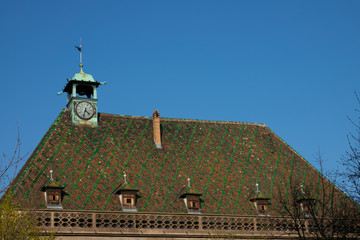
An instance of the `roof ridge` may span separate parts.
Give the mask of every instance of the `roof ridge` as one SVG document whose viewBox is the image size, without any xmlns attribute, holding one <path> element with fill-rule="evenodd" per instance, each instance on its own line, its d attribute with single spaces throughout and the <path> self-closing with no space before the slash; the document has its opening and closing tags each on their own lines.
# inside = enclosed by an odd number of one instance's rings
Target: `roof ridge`
<svg viewBox="0 0 360 240">
<path fill-rule="evenodd" d="M 168 118 L 163 118 L 163 119 L 171 121 L 177 121 L 196 122 L 209 123 L 226 124 L 240 125 L 244 124 L 258 126 L 266 127 L 266 125 L 262 123 L 255 123 L 243 122 L 231 121 L 213 120 L 208 120 L 190 119 L 186 119 Z"/>
<path fill-rule="evenodd" d="M 193 122 L 210 123 L 225 124 L 240 125 L 244 124 L 256 126 L 267 127 L 267 125 L 263 123 L 255 123 L 245 122 L 235 121 L 231 121 L 225 120 L 227 121 L 219 120 L 209 120 L 191 119 L 173 118 L 165 117 L 161 117 L 162 121 L 163 120 L 178 122 Z M 139 116 L 127 115 L 116 114 L 104 113 L 99 113 L 100 115 L 104 115 L 117 116 L 125 118 L 147 119 L 151 119 L 152 117 Z"/>
</svg>

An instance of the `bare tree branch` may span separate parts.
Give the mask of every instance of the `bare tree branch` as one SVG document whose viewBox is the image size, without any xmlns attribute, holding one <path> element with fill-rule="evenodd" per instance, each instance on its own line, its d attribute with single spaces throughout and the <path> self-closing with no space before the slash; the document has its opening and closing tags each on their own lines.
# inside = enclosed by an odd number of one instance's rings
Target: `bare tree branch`
<svg viewBox="0 0 360 240">
<path fill-rule="evenodd" d="M 19 126 L 17 126 L 17 142 L 14 150 L 13 152 L 9 157 L 7 154 L 3 153 L 0 159 L 0 196 L 6 191 L 9 185 L 13 180 L 16 176 L 19 167 L 22 162 L 28 154 L 29 153 L 27 153 L 23 155 L 21 153 L 21 146 L 20 135 Z"/>
<path fill-rule="evenodd" d="M 340 173 L 343 178 L 343 187 L 353 200 L 354 199 L 357 203 L 360 203 L 360 119 L 359 115 L 355 120 L 348 116 L 349 120 L 355 128 L 353 133 L 349 133 L 347 137 L 348 145 L 349 145 L 349 149 L 341 159 L 341 163 L 345 169 Z M 355 96 L 358 104 L 360 105 L 360 98 L 357 92 L 355 92 Z M 359 114 L 360 112 L 358 108 L 354 110 Z"/>
<path fill-rule="evenodd" d="M 309 238 L 316 239 L 354 239 L 360 237 L 360 227 L 359 229 L 360 216 L 359 205 L 333 185 L 338 179 L 338 175 L 333 175 L 331 181 L 324 177 L 324 164 L 323 155 L 319 150 L 315 156 L 316 160 L 319 164 L 320 172 L 317 186 L 291 178 L 289 188 L 289 192 L 287 197 L 280 193 L 279 198 L 280 205 L 285 211 L 285 218 L 291 218 L 294 224 L 294 230 L 298 233 L 298 238 L 304 240 Z"/>
</svg>

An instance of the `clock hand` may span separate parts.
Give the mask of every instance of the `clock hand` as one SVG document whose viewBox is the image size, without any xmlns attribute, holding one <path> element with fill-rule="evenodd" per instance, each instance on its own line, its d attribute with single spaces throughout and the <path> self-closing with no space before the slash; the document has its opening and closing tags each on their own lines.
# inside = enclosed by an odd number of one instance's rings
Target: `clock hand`
<svg viewBox="0 0 360 240">
<path fill-rule="evenodd" d="M 85 112 L 88 113 L 89 116 L 90 114 L 86 109 L 85 107 L 84 114 L 83 116 L 85 117 Z"/>
</svg>

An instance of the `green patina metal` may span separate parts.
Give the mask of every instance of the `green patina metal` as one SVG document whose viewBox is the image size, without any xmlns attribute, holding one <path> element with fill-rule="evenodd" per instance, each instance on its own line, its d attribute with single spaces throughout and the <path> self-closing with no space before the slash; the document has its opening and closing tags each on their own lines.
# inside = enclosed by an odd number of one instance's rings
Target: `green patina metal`
<svg viewBox="0 0 360 240">
<path fill-rule="evenodd" d="M 80 64 L 80 72 L 75 74 L 71 80 L 83 81 L 88 82 L 95 82 L 94 77 L 93 79 L 92 75 L 84 73 L 82 67 L 83 69 L 83 64 Z"/>
<path fill-rule="evenodd" d="M 68 101 L 67 106 L 70 110 L 71 114 L 72 123 L 76 125 L 83 124 L 97 127 L 98 123 L 97 95 L 97 86 L 107 83 L 105 82 L 96 82 L 92 76 L 83 72 L 83 64 L 80 64 L 80 72 L 75 74 L 72 79 L 68 80 L 68 82 L 62 91 L 57 94 L 59 95 L 63 93 L 63 92 L 67 92 Z M 89 114 L 86 117 L 85 114 Z"/>
</svg>

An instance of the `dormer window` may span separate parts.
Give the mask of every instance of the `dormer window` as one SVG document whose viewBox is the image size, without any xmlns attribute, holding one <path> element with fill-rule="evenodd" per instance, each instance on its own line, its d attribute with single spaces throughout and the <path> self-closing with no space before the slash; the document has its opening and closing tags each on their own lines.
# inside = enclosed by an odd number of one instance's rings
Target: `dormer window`
<svg viewBox="0 0 360 240">
<path fill-rule="evenodd" d="M 301 210 L 305 217 L 312 217 L 310 216 L 315 213 L 314 212 L 315 199 L 310 196 L 310 194 L 305 194 L 305 192 L 303 188 L 303 185 L 301 185 L 301 189 L 299 199 L 298 197 L 297 203 L 300 204 Z"/>
<path fill-rule="evenodd" d="M 52 174 L 52 169 L 50 172 L 50 180 L 40 189 L 44 192 L 45 200 L 47 208 L 53 208 L 62 209 L 62 198 L 64 194 L 63 190 L 64 188 L 65 187 L 59 184 L 53 179 Z"/>
<path fill-rule="evenodd" d="M 188 179 L 188 186 L 183 188 L 179 195 L 179 198 L 182 198 L 183 200 L 188 213 L 200 213 L 200 204 L 201 200 L 200 198 L 202 194 L 200 193 L 196 190 L 190 187 L 190 179 Z"/>
<path fill-rule="evenodd" d="M 314 213 L 313 209 L 314 207 L 314 199 L 305 199 L 300 203 L 301 209 L 303 212 L 306 218 L 307 217 L 312 217 L 310 216 Z"/>
<path fill-rule="evenodd" d="M 60 200 L 61 192 L 57 191 L 48 191 L 50 192 L 46 192 L 47 196 L 47 204 L 50 205 L 59 205 L 61 204 Z"/>
<path fill-rule="evenodd" d="M 199 199 L 200 201 L 199 197 L 189 197 L 188 200 L 188 208 L 193 211 L 199 211 L 200 208 Z"/>
<path fill-rule="evenodd" d="M 140 198 L 141 197 L 137 194 L 137 190 L 135 191 L 123 191 L 118 193 L 119 195 L 120 204 L 121 204 L 123 211 L 130 212 L 137 212 L 137 210 L 136 203 L 138 198 Z"/>
<path fill-rule="evenodd" d="M 271 199 L 266 196 L 261 192 L 259 191 L 258 184 L 256 184 L 256 187 L 255 196 L 249 200 L 254 203 L 255 208 L 259 216 L 269 216 L 269 211 L 268 207 L 270 204 L 269 200 Z"/>
<path fill-rule="evenodd" d="M 268 200 L 257 200 L 255 203 L 257 211 L 259 215 L 268 215 Z"/>
<path fill-rule="evenodd" d="M 138 190 L 134 188 L 128 183 L 127 182 L 126 174 L 124 174 L 124 179 L 125 179 L 124 183 L 117 188 L 114 192 L 114 194 L 119 195 L 120 204 L 123 210 L 123 211 L 130 212 L 137 212 L 136 203 L 137 203 L 137 199 L 141 197 L 138 193 Z"/>
<path fill-rule="evenodd" d="M 136 207 L 135 204 L 136 197 L 135 194 L 123 194 L 123 206 L 128 207 Z"/>
</svg>

